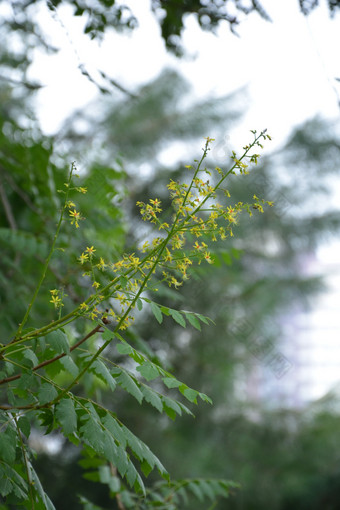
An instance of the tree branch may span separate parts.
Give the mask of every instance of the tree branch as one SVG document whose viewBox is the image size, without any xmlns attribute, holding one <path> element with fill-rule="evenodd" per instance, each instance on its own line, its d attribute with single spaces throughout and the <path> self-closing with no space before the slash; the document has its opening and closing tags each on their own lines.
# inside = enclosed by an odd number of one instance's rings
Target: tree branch
<svg viewBox="0 0 340 510">
<path fill-rule="evenodd" d="M 101 325 L 97 325 L 94 329 L 90 331 L 87 335 L 80 340 L 70 348 L 70 352 L 74 351 L 77 348 L 89 338 L 95 334 L 96 333 L 100 331 Z M 46 360 L 42 362 L 34 367 L 33 367 L 32 371 L 36 371 L 66 356 L 68 354 L 66 353 L 62 353 L 48 360 Z M 16 374 L 16 375 L 5 378 L 1 380 L 0 381 L 0 385 L 10 382 L 11 382 L 20 378 L 22 374 Z"/>
<path fill-rule="evenodd" d="M 7 220 L 9 225 L 12 230 L 17 230 L 17 226 L 15 218 L 12 211 L 11 206 L 9 202 L 4 188 L 2 183 L 0 183 L 0 196 L 4 209 Z"/>
</svg>

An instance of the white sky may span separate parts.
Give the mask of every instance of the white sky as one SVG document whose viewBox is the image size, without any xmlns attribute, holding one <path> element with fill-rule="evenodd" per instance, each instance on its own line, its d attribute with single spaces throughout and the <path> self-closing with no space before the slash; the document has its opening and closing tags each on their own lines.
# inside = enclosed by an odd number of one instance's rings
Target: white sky
<svg viewBox="0 0 340 510">
<path fill-rule="evenodd" d="M 331 119 L 339 119 L 340 82 L 334 79 L 340 76 L 340 14 L 331 21 L 325 1 L 307 18 L 300 14 L 297 0 L 260 0 L 274 22 L 268 23 L 255 14 L 244 18 L 238 29 L 239 38 L 231 34 L 227 23 L 221 26 L 216 36 L 201 31 L 193 17 L 187 18 L 183 41 L 190 58 L 179 60 L 166 52 L 157 23 L 147 8 L 149 1 L 141 0 L 125 0 L 140 21 L 140 27 L 129 35 L 108 34 L 101 46 L 82 34 L 83 20 L 72 18 L 70 9 L 64 8 L 60 11 L 59 20 L 54 18 L 47 9 L 38 15 L 53 44 L 62 47 L 58 55 L 50 56 L 37 53 L 31 71 L 31 78 L 38 78 L 45 86 L 38 95 L 37 111 L 43 130 L 48 134 L 56 133 L 66 116 L 74 109 L 82 108 L 97 96 L 97 88 L 81 75 L 78 66 L 81 61 L 92 75 L 99 79 L 98 70 L 102 70 L 130 90 L 155 78 L 165 66 L 175 67 L 192 83 L 197 97 L 225 95 L 243 86 L 248 85 L 249 98 L 244 119 L 231 133 L 226 133 L 232 143 L 245 143 L 250 129 L 268 129 L 274 140 L 271 149 L 281 145 L 293 127 L 317 115 Z M 335 341 L 339 360 L 334 369 L 326 368 L 315 383 L 312 397 L 320 397 L 331 384 L 340 379 L 340 351 Z M 319 259 L 326 264 L 331 261 L 339 275 L 340 243 L 319 250 Z M 324 334 L 320 320 L 315 326 L 313 338 L 317 337 L 315 345 L 319 346 Z M 331 322 L 337 321 L 333 328 L 332 338 L 340 337 L 338 314 L 335 309 Z M 327 299 L 340 301 L 340 291 L 338 287 Z M 318 302 L 318 312 L 328 306 L 324 299 Z M 206 133 L 213 138 L 215 133 Z"/>
<path fill-rule="evenodd" d="M 79 59 L 94 76 L 98 77 L 97 69 L 102 70 L 130 89 L 156 77 L 164 66 L 170 65 L 180 70 L 187 79 L 193 83 L 197 96 L 226 94 L 244 85 L 248 85 L 251 101 L 242 131 L 267 128 L 274 138 L 281 141 L 290 131 L 292 126 L 318 114 L 331 118 L 339 115 L 337 88 L 340 98 L 340 82 L 335 81 L 334 77 L 340 77 L 340 16 L 330 21 L 325 2 L 307 19 L 299 13 L 298 0 L 261 0 L 274 22 L 268 23 L 256 14 L 244 18 L 238 29 L 239 38 L 231 34 L 227 23 L 221 25 L 217 37 L 210 33 L 202 33 L 193 17 L 188 17 L 183 38 L 184 44 L 191 58 L 180 60 L 167 54 L 156 21 L 146 7 L 149 1 L 131 0 L 126 2 L 140 20 L 140 27 L 129 35 L 109 34 L 100 46 L 82 33 L 83 19 L 71 17 L 71 9 L 65 8 L 59 14 L 65 28 L 46 10 L 39 15 L 44 28 L 54 44 L 63 48 L 57 56 L 36 55 L 35 65 L 31 69 L 32 76 L 38 76 L 46 86 L 39 94 L 39 115 L 43 129 L 48 133 L 54 133 L 71 109 L 84 106 L 97 95 L 97 89 L 78 70 Z"/>
</svg>

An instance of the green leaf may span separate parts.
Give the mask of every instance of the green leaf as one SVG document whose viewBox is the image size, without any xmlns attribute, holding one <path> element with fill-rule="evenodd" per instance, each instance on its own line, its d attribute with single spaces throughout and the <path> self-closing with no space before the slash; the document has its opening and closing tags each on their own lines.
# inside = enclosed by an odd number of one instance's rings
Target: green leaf
<svg viewBox="0 0 340 510">
<path fill-rule="evenodd" d="M 169 475 L 167 471 L 163 465 L 146 444 L 138 438 L 129 430 L 127 434 L 128 436 L 128 440 L 130 448 L 134 451 L 137 446 L 138 450 L 138 456 L 142 461 L 146 461 L 152 469 L 156 468 L 163 478 L 169 480 Z"/>
<path fill-rule="evenodd" d="M 201 331 L 201 328 L 200 323 L 196 316 L 192 313 L 185 313 L 186 317 L 192 326 L 198 330 Z"/>
<path fill-rule="evenodd" d="M 176 310 L 170 309 L 169 310 L 170 314 L 175 321 L 180 325 L 185 328 L 186 328 L 186 322 L 184 318 L 180 312 Z"/>
<path fill-rule="evenodd" d="M 148 462 L 144 460 L 141 464 L 141 469 L 144 475 L 145 476 L 147 477 L 153 469 L 152 466 L 150 466 Z"/>
<path fill-rule="evenodd" d="M 141 299 L 139 298 L 138 298 L 136 303 L 137 305 L 138 310 L 141 311 L 143 307 L 143 303 Z"/>
<path fill-rule="evenodd" d="M 102 510 L 102 509 L 91 502 L 86 498 L 82 496 L 79 496 L 79 499 L 81 503 L 83 506 L 84 510 Z M 82 9 L 77 9 L 77 12 L 76 10 L 75 15 L 81 15 L 76 13 L 81 12 L 82 12 Z"/>
<path fill-rule="evenodd" d="M 158 377 L 159 376 L 159 372 L 156 366 L 153 364 L 146 362 L 141 365 L 137 367 L 137 371 L 139 371 L 144 378 L 148 381 L 150 381 Z"/>
<path fill-rule="evenodd" d="M 23 415 L 18 420 L 18 426 L 22 433 L 28 438 L 30 435 L 31 428 L 29 418 L 28 420 L 27 416 Z"/>
<path fill-rule="evenodd" d="M 170 389 L 173 388 L 178 388 L 182 383 L 179 381 L 175 379 L 177 378 L 172 377 L 166 377 L 162 379 L 164 384 Z"/>
<path fill-rule="evenodd" d="M 158 305 L 155 303 L 151 301 L 150 303 L 151 309 L 155 317 L 160 324 L 162 323 L 163 319 L 162 313 Z"/>
<path fill-rule="evenodd" d="M 27 373 L 23 373 L 21 377 L 18 382 L 17 388 L 24 390 L 30 389 L 31 391 L 36 389 L 36 388 L 40 383 L 39 379 L 38 379 L 34 373 L 31 370 Z"/>
<path fill-rule="evenodd" d="M 115 336 L 115 334 L 107 328 L 106 328 L 102 335 L 102 339 L 105 341 L 107 341 L 112 340 Z"/>
<path fill-rule="evenodd" d="M 121 371 L 121 373 L 118 378 L 117 381 L 121 387 L 122 387 L 130 394 L 141 404 L 143 399 L 143 395 L 133 378 L 124 371 Z"/>
<path fill-rule="evenodd" d="M 50 499 L 44 491 L 39 478 L 37 474 L 31 464 L 31 472 L 35 490 L 38 494 L 41 499 L 41 500 L 44 505 L 43 509 L 46 510 L 56 510 L 53 504 Z"/>
<path fill-rule="evenodd" d="M 11 433 L 9 427 L 7 427 L 6 431 L 0 434 L 0 458 L 4 461 L 10 463 L 8 464 L 13 464 L 15 460 L 16 454 L 16 437 L 15 433 Z"/>
<path fill-rule="evenodd" d="M 111 476 L 111 477 L 108 484 L 111 492 L 115 494 L 121 491 L 121 484 L 120 479 L 116 476 Z"/>
<path fill-rule="evenodd" d="M 198 404 L 197 403 L 197 397 L 198 393 L 197 391 L 187 387 L 183 387 L 182 389 L 181 387 L 179 388 L 184 397 L 186 398 L 191 402 Z"/>
<path fill-rule="evenodd" d="M 208 325 L 209 325 L 209 321 L 213 322 L 212 320 L 207 317 L 204 316 L 200 314 L 196 313 L 195 315 L 204 323 Z"/>
<path fill-rule="evenodd" d="M 7 492 L 10 486 L 6 482 L 7 480 L 10 481 L 11 487 L 11 491 L 20 499 L 24 499 L 24 500 L 28 498 L 28 488 L 27 484 L 23 478 L 17 473 L 17 471 L 7 464 L 3 463 L 1 467 L 3 478 L 0 479 L 0 492 L 3 496 L 8 495 L 1 491 Z"/>
<path fill-rule="evenodd" d="M 132 487 L 133 487 L 135 483 L 137 476 L 137 472 L 134 466 L 130 461 L 128 467 L 128 468 L 125 474 L 125 476 L 131 488 Z"/>
<path fill-rule="evenodd" d="M 192 481 L 192 482 L 188 484 L 188 489 L 190 489 L 195 496 L 202 502 L 204 500 L 204 496 L 202 491 L 198 484 L 197 485 L 196 481 Z"/>
<path fill-rule="evenodd" d="M 64 357 L 59 360 L 59 361 L 63 366 L 67 372 L 68 372 L 74 377 L 76 377 L 79 373 L 79 369 L 78 367 L 71 356 L 64 356 Z"/>
<path fill-rule="evenodd" d="M 205 394 L 203 393 L 198 393 L 199 397 L 204 401 L 210 404 L 213 404 L 213 402 L 211 398 Z"/>
<path fill-rule="evenodd" d="M 13 488 L 13 485 L 10 479 L 8 478 L 1 478 L 0 481 L 0 494 L 4 497 L 5 497 L 12 492 Z"/>
<path fill-rule="evenodd" d="M 124 276 L 120 276 L 119 279 L 120 284 L 123 289 L 125 289 L 129 280 L 128 279 L 128 278 Z"/>
<path fill-rule="evenodd" d="M 56 406 L 56 417 L 62 428 L 65 434 L 67 435 L 71 434 L 76 431 L 77 427 L 77 416 L 72 398 L 63 398 Z"/>
<path fill-rule="evenodd" d="M 39 411 L 38 417 L 40 421 L 42 426 L 47 428 L 48 431 L 52 430 L 53 426 L 54 418 L 54 416 L 51 409 L 47 408 Z"/>
<path fill-rule="evenodd" d="M 99 423 L 94 419 L 92 415 L 88 416 L 87 415 L 87 419 L 84 425 L 81 426 L 80 431 L 84 440 L 94 449 L 97 454 L 103 454 L 104 450 L 104 434 L 102 429 Z"/>
<path fill-rule="evenodd" d="M 175 419 L 176 415 L 177 414 L 182 416 L 182 412 L 181 408 L 177 402 L 170 398 L 165 396 L 162 396 L 163 408 L 166 413 L 171 419 Z"/>
<path fill-rule="evenodd" d="M 34 367 L 34 366 L 38 365 L 39 361 L 37 357 L 34 352 L 30 349 L 26 349 L 24 353 L 24 358 L 25 358 L 32 362 L 32 366 Z"/>
<path fill-rule="evenodd" d="M 203 490 L 205 496 L 209 498 L 212 502 L 215 498 L 215 494 L 213 488 L 213 487 L 209 482 L 209 481 L 204 480 L 200 480 L 200 485 Z"/>
<path fill-rule="evenodd" d="M 221 257 L 225 264 L 229 266 L 232 264 L 232 257 L 230 253 L 225 251 L 221 251 L 220 254 Z"/>
<path fill-rule="evenodd" d="M 47 342 L 54 351 L 58 354 L 63 354 L 61 353 L 69 354 L 70 350 L 69 343 L 68 339 L 65 333 L 60 329 L 50 332 L 45 338 Z"/>
<path fill-rule="evenodd" d="M 181 409 L 184 413 L 189 415 L 193 417 L 195 417 L 195 416 L 188 407 L 185 406 L 182 402 L 176 401 L 178 405 L 179 405 Z"/>
<path fill-rule="evenodd" d="M 154 407 L 161 413 L 163 412 L 163 408 L 162 401 L 158 394 L 153 390 L 147 386 L 143 384 L 142 384 L 140 388 L 141 391 L 147 403 L 148 402 L 149 403 Z"/>
<path fill-rule="evenodd" d="M 111 474 L 109 466 L 105 465 L 99 467 L 99 478 L 100 482 L 104 484 L 108 484 L 110 480 L 112 475 Z"/>
<path fill-rule="evenodd" d="M 58 392 L 57 391 L 53 385 L 48 383 L 43 383 L 39 389 L 38 392 L 39 403 L 42 405 L 48 403 L 52 401 L 58 396 Z"/>
<path fill-rule="evenodd" d="M 30 232 L 17 230 L 13 230 L 8 228 L 0 228 L 0 239 L 4 245 L 10 247 L 17 252 L 21 253 L 23 256 L 27 256 L 31 257 L 34 255 L 38 255 L 43 258 L 45 258 L 48 252 L 48 247 L 47 243 L 36 238 L 34 234 Z"/>
<path fill-rule="evenodd" d="M 129 354 L 133 353 L 133 349 L 129 344 L 125 343 L 120 343 L 115 346 L 120 354 Z"/>
<path fill-rule="evenodd" d="M 49 379 L 53 379 L 66 369 L 66 368 L 63 363 L 62 365 L 61 359 L 64 359 L 62 358 L 58 360 L 57 360 L 52 363 L 49 364 L 44 367 L 45 369 L 46 374 L 51 378 Z"/>
<path fill-rule="evenodd" d="M 95 482 L 99 482 L 100 480 L 98 471 L 93 471 L 91 472 L 87 472 L 83 474 L 83 478 L 90 481 Z"/>
<path fill-rule="evenodd" d="M 131 462 L 125 450 L 120 446 L 118 446 L 117 449 L 117 453 L 116 457 L 113 458 L 113 463 L 117 468 L 122 477 L 125 476 L 127 470 L 129 465 Z"/>
<path fill-rule="evenodd" d="M 98 377 L 106 383 L 112 391 L 114 391 L 116 387 L 116 383 L 114 379 L 109 371 L 103 362 L 98 359 L 92 364 L 90 370 L 94 372 L 97 377 Z"/>
<path fill-rule="evenodd" d="M 104 426 L 108 429 L 113 436 L 115 440 L 119 442 L 122 446 L 124 448 L 126 447 L 127 443 L 127 439 L 125 436 L 124 431 L 120 425 L 117 421 L 112 415 L 108 413 L 103 419 L 102 421 Z"/>
</svg>

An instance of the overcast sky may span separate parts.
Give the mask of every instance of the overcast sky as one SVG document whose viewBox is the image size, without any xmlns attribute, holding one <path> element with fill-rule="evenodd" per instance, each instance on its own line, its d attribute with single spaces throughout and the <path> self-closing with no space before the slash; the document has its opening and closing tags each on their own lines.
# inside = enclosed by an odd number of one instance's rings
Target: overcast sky
<svg viewBox="0 0 340 510">
<path fill-rule="evenodd" d="M 192 15 L 187 18 L 183 39 L 188 55 L 186 59 L 179 60 L 168 54 L 160 37 L 159 27 L 149 9 L 149 0 L 131 0 L 123 3 L 130 5 L 140 22 L 140 27 L 128 35 L 109 34 L 101 45 L 82 34 L 83 19 L 71 17 L 71 9 L 65 8 L 60 10 L 59 19 L 54 18 L 46 8 L 39 16 L 46 32 L 51 38 L 52 43 L 63 48 L 57 56 L 36 55 L 35 63 L 31 71 L 32 75 L 40 78 L 46 86 L 38 96 L 38 111 L 43 129 L 48 133 L 54 133 L 72 108 L 84 107 L 98 92 L 95 86 L 82 76 L 78 68 L 80 61 L 97 78 L 98 69 L 104 71 L 128 88 L 131 89 L 156 77 L 167 64 L 179 69 L 188 80 L 192 82 L 197 96 L 221 96 L 247 84 L 249 93 L 249 101 L 244 122 L 239 128 L 240 132 L 266 127 L 279 144 L 290 131 L 291 127 L 317 114 L 333 118 L 339 115 L 340 83 L 334 79 L 340 76 L 340 17 L 330 20 L 325 0 L 308 19 L 300 14 L 297 0 L 261 0 L 274 22 L 270 24 L 255 14 L 245 17 L 237 30 L 240 38 L 232 34 L 227 23 L 221 24 L 217 36 L 201 31 Z"/>
</svg>

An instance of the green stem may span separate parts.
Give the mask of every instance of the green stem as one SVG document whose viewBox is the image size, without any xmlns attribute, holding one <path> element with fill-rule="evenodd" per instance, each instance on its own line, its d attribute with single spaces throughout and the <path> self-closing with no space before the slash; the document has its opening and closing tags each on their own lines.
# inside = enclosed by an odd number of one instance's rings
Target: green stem
<svg viewBox="0 0 340 510">
<path fill-rule="evenodd" d="M 58 238 L 62 223 L 65 211 L 67 205 L 72 175 L 75 168 L 75 163 L 72 163 L 68 181 L 66 188 L 66 197 L 60 216 L 59 220 L 50 251 L 44 265 L 42 273 L 30 303 L 27 309 L 23 319 L 19 326 L 17 333 L 14 340 L 20 336 L 23 328 L 27 321 L 29 317 L 30 312 L 39 292 L 46 275 L 47 270 L 52 256 L 55 250 L 55 246 Z"/>
<path fill-rule="evenodd" d="M 183 224 L 190 220 L 191 217 L 202 211 L 202 207 L 206 202 L 219 188 L 224 181 L 234 170 L 239 164 L 235 163 L 226 174 L 224 174 L 210 193 L 204 197 L 202 201 L 192 213 L 188 217 L 184 219 Z M 266 130 L 262 131 L 246 149 L 238 161 L 242 161 L 247 155 L 251 149 L 255 146 L 258 141 L 265 134 Z M 193 179 L 196 177 L 197 171 L 196 171 L 195 175 Z M 199 163 L 201 164 L 202 159 Z"/>
<path fill-rule="evenodd" d="M 31 509 L 34 510 L 35 506 L 32 487 L 33 486 L 33 482 L 31 476 L 29 468 L 29 462 L 27 457 L 24 443 L 22 438 L 21 431 L 19 428 L 17 418 L 14 412 L 12 415 L 14 420 L 18 435 L 20 444 L 20 448 L 22 452 L 27 479 L 29 490 L 29 497 L 31 505 Z"/>
<path fill-rule="evenodd" d="M 120 327 L 135 305 L 136 301 L 142 293 L 147 283 L 151 277 L 155 269 L 158 265 L 162 255 L 170 241 L 176 230 L 176 226 L 181 212 L 178 211 L 172 226 L 167 236 L 159 247 L 157 247 L 158 251 L 157 256 L 139 289 L 126 311 L 114 328 L 113 333 L 119 330 Z M 113 339 L 109 339 L 101 346 L 73 381 L 58 396 L 52 403 L 53 404 L 57 403 L 65 394 L 69 392 L 72 387 L 77 383 L 88 370 L 89 368 L 111 342 Z M 206 149 L 203 155 L 196 170 L 195 174 L 196 176 L 200 166 L 206 155 Z M 188 197 L 189 189 L 186 194 L 185 199 Z M 150 255 L 144 258 L 147 259 Z"/>
</svg>

